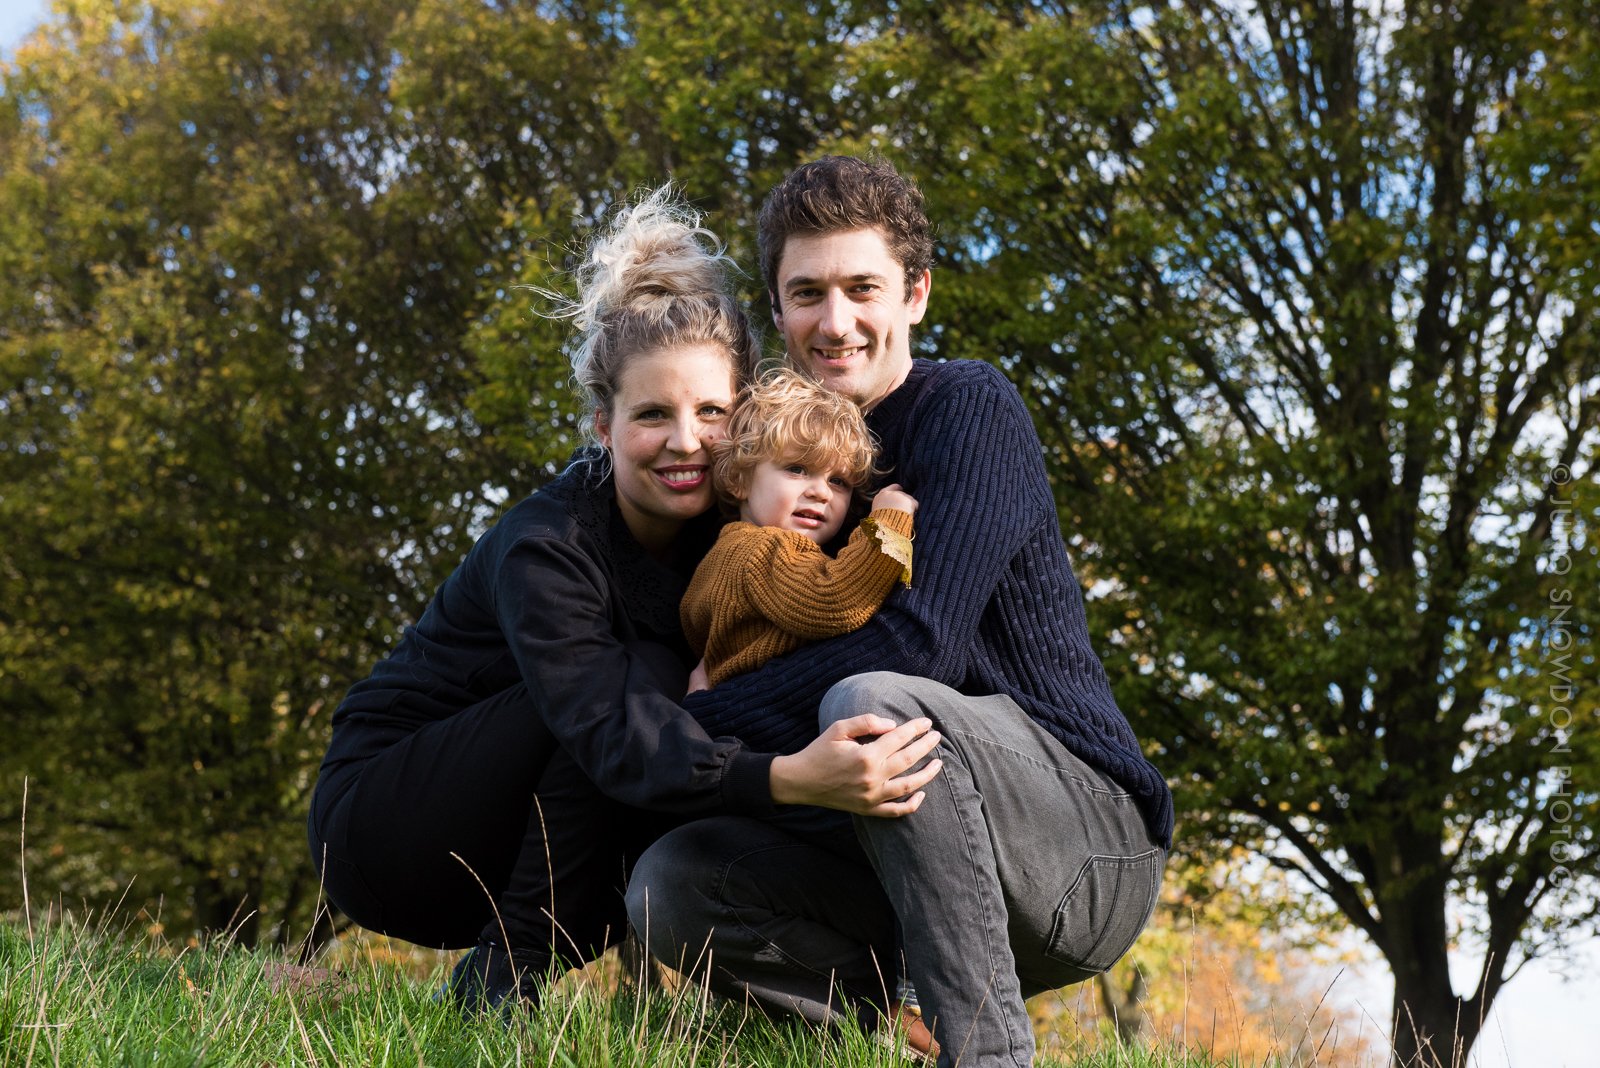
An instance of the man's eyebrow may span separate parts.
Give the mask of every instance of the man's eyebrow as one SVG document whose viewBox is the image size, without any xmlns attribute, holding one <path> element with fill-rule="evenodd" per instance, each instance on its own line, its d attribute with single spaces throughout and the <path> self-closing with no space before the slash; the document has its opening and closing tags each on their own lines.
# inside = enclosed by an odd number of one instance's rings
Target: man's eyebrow
<svg viewBox="0 0 1600 1068">
<path fill-rule="evenodd" d="M 813 286 L 818 284 L 819 280 L 811 276 L 797 275 L 783 280 L 782 287 L 787 290 L 802 286 Z M 865 282 L 883 282 L 888 277 L 876 272 L 868 271 L 846 276 L 845 281 L 850 283 Z"/>
</svg>

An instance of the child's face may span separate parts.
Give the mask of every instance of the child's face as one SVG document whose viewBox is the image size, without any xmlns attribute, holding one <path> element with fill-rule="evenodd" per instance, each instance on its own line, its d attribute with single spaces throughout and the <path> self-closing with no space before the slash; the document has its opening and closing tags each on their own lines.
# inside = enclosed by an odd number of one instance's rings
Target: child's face
<svg viewBox="0 0 1600 1068">
<path fill-rule="evenodd" d="M 790 462 L 761 461 L 751 473 L 747 496 L 741 503 L 740 514 L 742 519 L 753 524 L 796 531 L 820 544 L 827 542 L 840 530 L 851 500 L 852 489 L 843 470 L 830 467 L 826 469 Z"/>
</svg>

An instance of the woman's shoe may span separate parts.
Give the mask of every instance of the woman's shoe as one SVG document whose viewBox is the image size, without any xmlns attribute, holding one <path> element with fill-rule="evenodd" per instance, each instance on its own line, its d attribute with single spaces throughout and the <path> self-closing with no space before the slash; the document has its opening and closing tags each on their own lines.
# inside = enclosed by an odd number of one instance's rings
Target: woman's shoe
<svg viewBox="0 0 1600 1068">
<path fill-rule="evenodd" d="M 440 999 L 452 1001 L 465 1016 L 497 1014 L 509 1019 L 513 1007 L 533 1008 L 538 1002 L 538 981 L 528 970 L 516 968 L 509 952 L 501 946 L 486 942 L 480 942 L 465 953 L 457 963 L 440 994 Z"/>
</svg>

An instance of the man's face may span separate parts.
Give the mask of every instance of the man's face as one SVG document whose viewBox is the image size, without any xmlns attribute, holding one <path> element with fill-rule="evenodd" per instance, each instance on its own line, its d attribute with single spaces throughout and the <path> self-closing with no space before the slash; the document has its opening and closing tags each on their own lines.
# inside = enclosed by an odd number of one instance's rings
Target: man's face
<svg viewBox="0 0 1600 1068">
<path fill-rule="evenodd" d="M 850 398 L 867 411 L 905 381 L 911 367 L 910 328 L 924 316 L 931 280 L 925 271 L 906 297 L 903 267 L 890 253 L 878 229 L 868 228 L 817 235 L 797 235 L 788 237 L 777 269 L 777 292 L 773 295 L 774 321 L 784 340 L 790 359 L 830 389 Z"/>
</svg>

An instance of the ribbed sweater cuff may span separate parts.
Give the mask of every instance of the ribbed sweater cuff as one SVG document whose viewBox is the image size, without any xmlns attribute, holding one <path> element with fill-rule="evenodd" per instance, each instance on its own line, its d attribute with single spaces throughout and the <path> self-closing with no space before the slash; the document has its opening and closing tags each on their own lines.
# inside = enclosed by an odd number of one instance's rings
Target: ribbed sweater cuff
<svg viewBox="0 0 1600 1068">
<path fill-rule="evenodd" d="M 883 525 L 907 537 L 912 537 L 913 517 L 910 513 L 897 509 L 873 509 L 870 516 Z"/>
<path fill-rule="evenodd" d="M 721 784 L 722 801 L 726 812 L 737 814 L 770 814 L 776 810 L 771 793 L 770 767 L 777 754 L 756 753 L 740 750 L 733 755 L 725 770 Z"/>
</svg>

